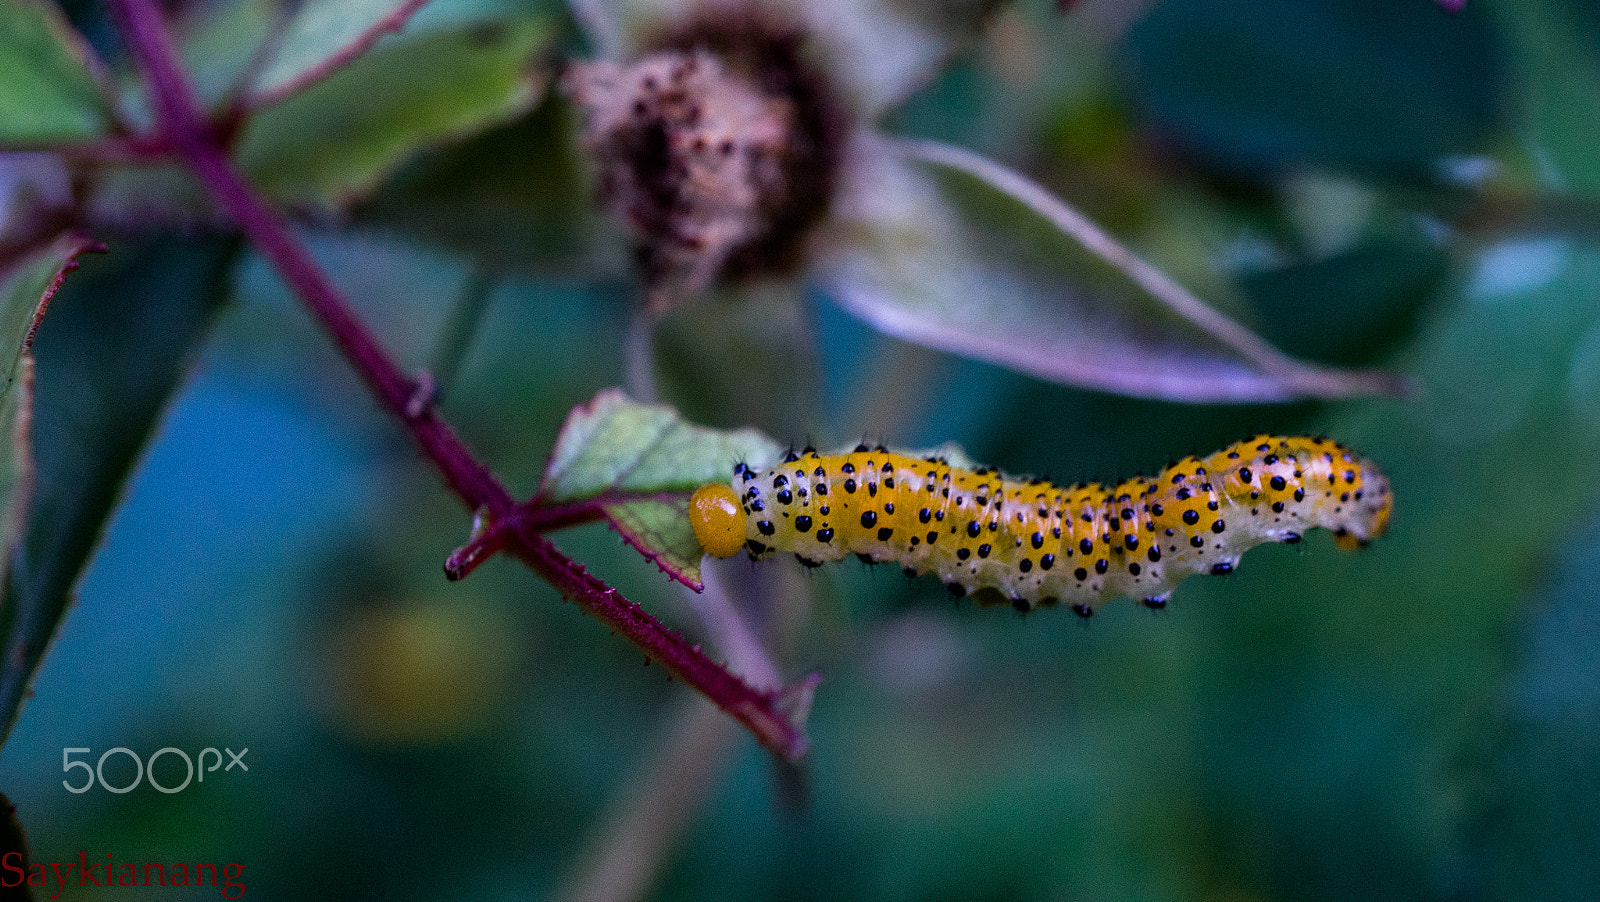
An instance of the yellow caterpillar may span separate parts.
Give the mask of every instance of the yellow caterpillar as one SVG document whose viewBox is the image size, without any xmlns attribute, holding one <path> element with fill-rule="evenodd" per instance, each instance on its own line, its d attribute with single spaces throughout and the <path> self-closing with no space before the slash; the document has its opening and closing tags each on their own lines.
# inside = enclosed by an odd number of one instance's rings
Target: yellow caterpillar
<svg viewBox="0 0 1600 902">
<path fill-rule="evenodd" d="M 756 561 L 776 551 L 790 552 L 812 567 L 854 553 L 871 563 L 897 561 L 909 575 L 935 573 L 957 597 L 971 593 L 982 603 L 1009 603 L 1023 611 L 1062 600 L 1085 618 L 1104 600 L 1127 595 L 1160 608 L 1187 574 L 1232 572 L 1244 552 L 1265 541 L 1296 542 L 1309 527 L 1329 528 L 1341 548 L 1357 548 L 1385 532 L 1393 504 L 1387 478 L 1370 462 L 1323 438 L 1259 435 L 1203 458 L 1187 457 L 1153 476 L 1128 479 L 1109 488 L 1092 483 L 1063 488 L 1045 481 L 1010 479 L 991 469 L 963 470 L 936 458 L 920 459 L 862 445 L 849 454 L 790 453 L 781 464 L 763 471 L 737 464 L 731 484 L 704 485 L 691 496 L 690 515 L 695 534 L 708 554 L 729 558 L 742 548 Z"/>
</svg>

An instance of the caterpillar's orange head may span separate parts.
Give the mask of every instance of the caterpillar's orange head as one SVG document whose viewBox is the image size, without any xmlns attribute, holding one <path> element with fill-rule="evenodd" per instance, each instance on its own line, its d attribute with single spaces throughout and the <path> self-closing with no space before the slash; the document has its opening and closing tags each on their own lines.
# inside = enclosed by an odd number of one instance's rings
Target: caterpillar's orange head
<svg viewBox="0 0 1600 902">
<path fill-rule="evenodd" d="M 700 488 L 691 496 L 689 508 L 690 521 L 696 537 L 707 553 L 719 558 L 728 558 L 737 553 L 745 544 L 747 530 L 745 514 L 734 491 L 727 484 L 708 484 Z"/>
</svg>

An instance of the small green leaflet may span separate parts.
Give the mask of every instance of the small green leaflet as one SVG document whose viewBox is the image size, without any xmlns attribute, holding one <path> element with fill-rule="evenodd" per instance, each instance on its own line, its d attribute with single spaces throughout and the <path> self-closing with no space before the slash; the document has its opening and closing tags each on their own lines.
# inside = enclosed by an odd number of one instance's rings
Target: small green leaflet
<svg viewBox="0 0 1600 902">
<path fill-rule="evenodd" d="M 618 390 L 610 388 L 571 412 L 558 437 L 537 498 L 545 505 L 600 501 L 605 517 L 626 541 L 673 578 L 698 591 L 702 588 L 699 565 L 703 552 L 693 534 L 687 515 L 688 496 L 703 483 L 728 481 L 736 461 L 762 467 L 777 459 L 783 450 L 774 440 L 755 430 L 720 431 L 687 423 L 672 407 L 637 403 Z"/>
</svg>

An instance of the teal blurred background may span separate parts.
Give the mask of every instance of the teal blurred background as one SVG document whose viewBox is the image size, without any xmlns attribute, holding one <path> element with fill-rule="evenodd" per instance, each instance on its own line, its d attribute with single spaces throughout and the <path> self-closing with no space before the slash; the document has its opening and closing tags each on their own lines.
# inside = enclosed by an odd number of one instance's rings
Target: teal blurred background
<svg viewBox="0 0 1600 902">
<path fill-rule="evenodd" d="M 1087 0 L 1065 17 L 1036 2 L 998 13 L 982 40 L 888 120 L 889 129 L 967 145 L 1027 170 L 1283 348 L 1312 360 L 1391 367 L 1416 381 L 1409 398 L 1258 407 L 1187 407 L 1073 391 L 891 341 L 804 290 L 770 309 L 718 298 L 676 313 L 663 326 L 658 370 L 665 399 L 714 426 L 760 425 L 785 442 L 961 443 L 979 461 L 1065 480 L 1120 476 L 1263 429 L 1333 434 L 1389 469 L 1398 499 L 1392 534 L 1360 555 L 1339 554 L 1325 535 L 1249 553 L 1235 577 L 1188 581 L 1162 615 L 1115 602 L 1086 624 L 1060 611 L 1025 617 L 953 603 L 937 585 L 851 564 L 800 575 L 788 562 L 727 570 L 771 630 L 787 677 L 821 669 L 803 806 L 790 805 L 768 757 L 745 735 L 695 713 L 688 692 L 518 566 L 496 559 L 459 585 L 444 582 L 439 564 L 464 537 L 467 520 L 260 261 L 247 257 L 230 278 L 231 305 L 130 486 L 0 762 L 37 859 L 242 861 L 250 899 L 522 899 L 576 892 L 587 856 L 626 835 L 612 825 L 690 724 L 702 733 L 704 774 L 655 820 L 665 851 L 635 854 L 658 899 L 1600 899 L 1600 509 L 1600 15 L 1588 0 L 1473 0 L 1456 16 L 1425 0 L 1170 0 L 1139 6 Z M 474 278 L 492 277 L 486 318 L 443 402 L 446 413 L 519 496 L 531 493 L 565 411 L 625 377 L 621 349 L 633 298 L 624 271 L 597 278 L 572 263 L 595 252 L 556 240 L 584 190 L 565 146 L 574 112 L 555 95 L 522 120 L 412 163 L 345 222 L 306 231 L 320 258 L 407 366 L 425 366 L 453 302 Z M 64 791 L 61 748 L 248 747 L 249 773 L 218 773 L 176 795 Z M 697 631 L 686 595 L 600 526 L 557 535 L 558 545 L 664 620 Z M 52 315 L 65 317 L 117 263 L 93 260 Z M 96 6 L 71 10 L 91 37 L 108 40 Z M 61 350 L 44 330 L 38 348 L 42 385 Z M 79 890 L 62 898 L 122 898 L 125 891 Z"/>
</svg>

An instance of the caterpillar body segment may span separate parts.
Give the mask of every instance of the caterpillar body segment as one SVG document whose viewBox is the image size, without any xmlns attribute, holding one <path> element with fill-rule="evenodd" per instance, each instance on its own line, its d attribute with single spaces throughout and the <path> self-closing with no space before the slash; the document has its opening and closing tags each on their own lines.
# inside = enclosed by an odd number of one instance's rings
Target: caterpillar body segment
<svg viewBox="0 0 1600 902">
<path fill-rule="evenodd" d="M 1108 487 L 1094 483 L 1065 488 L 1045 481 L 1008 478 L 991 469 L 963 470 L 938 459 L 921 459 L 863 446 L 848 454 L 821 455 L 809 450 L 766 470 L 737 466 L 731 484 L 702 486 L 691 502 L 691 521 L 703 546 L 716 556 L 729 557 L 743 547 L 753 560 L 788 551 L 812 566 L 855 554 L 871 562 L 898 562 L 909 575 L 934 574 L 956 595 L 974 594 L 981 603 L 1009 603 L 1021 610 L 1061 601 L 1086 617 L 1103 601 L 1126 595 L 1158 608 L 1189 573 L 1231 573 L 1246 550 L 1265 541 L 1296 542 L 1310 527 L 1330 528 L 1341 548 L 1359 547 L 1385 531 L 1393 504 L 1388 481 L 1372 463 L 1327 439 L 1260 435 L 1203 458 L 1187 457 L 1151 477 L 1136 477 Z"/>
</svg>

